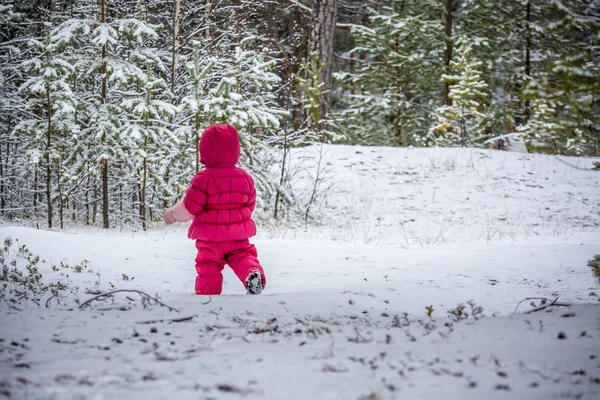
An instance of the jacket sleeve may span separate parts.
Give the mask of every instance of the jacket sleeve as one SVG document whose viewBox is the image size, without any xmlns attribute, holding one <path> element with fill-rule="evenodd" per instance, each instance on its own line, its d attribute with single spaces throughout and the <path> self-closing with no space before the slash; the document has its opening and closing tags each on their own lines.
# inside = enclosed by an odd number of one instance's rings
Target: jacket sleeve
<svg viewBox="0 0 600 400">
<path fill-rule="evenodd" d="M 193 219 L 193 215 L 188 212 L 184 204 L 184 203 L 183 199 L 182 199 L 172 207 L 172 215 L 175 220 L 179 222 L 185 222 L 189 221 Z"/>
<path fill-rule="evenodd" d="M 206 191 L 206 186 L 202 183 L 207 181 L 204 178 L 202 173 L 198 173 L 191 181 L 191 185 L 186 191 L 186 193 L 183 199 L 183 204 L 187 212 L 192 216 L 198 215 L 206 206 L 208 197 Z"/>
<path fill-rule="evenodd" d="M 250 190 L 246 204 L 246 205 L 250 210 L 252 212 L 254 211 L 256 203 L 256 190 L 253 178 L 248 174 L 246 174 L 248 181 L 250 189 Z"/>
</svg>

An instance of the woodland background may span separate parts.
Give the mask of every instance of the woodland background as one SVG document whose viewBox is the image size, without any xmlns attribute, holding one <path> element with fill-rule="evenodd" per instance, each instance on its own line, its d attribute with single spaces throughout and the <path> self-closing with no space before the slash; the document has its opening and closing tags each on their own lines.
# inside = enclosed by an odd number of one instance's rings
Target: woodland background
<svg viewBox="0 0 600 400">
<path fill-rule="evenodd" d="M 240 131 L 243 147 L 241 165 L 254 175 L 260 194 L 259 219 L 308 218 L 309 213 L 298 213 L 288 165 L 289 148 L 326 143 L 396 146 L 468 146 L 586 156 L 600 156 L 600 2 L 596 0 L 421 0 L 320 0 L 302 1 L 196 0 L 3 0 L 0 8 L 0 216 L 6 220 L 32 222 L 42 226 L 63 228 L 69 225 L 148 228 L 161 219 L 163 211 L 182 196 L 193 174 L 200 169 L 196 147 L 203 128 L 214 123 L 231 123 Z"/>
</svg>

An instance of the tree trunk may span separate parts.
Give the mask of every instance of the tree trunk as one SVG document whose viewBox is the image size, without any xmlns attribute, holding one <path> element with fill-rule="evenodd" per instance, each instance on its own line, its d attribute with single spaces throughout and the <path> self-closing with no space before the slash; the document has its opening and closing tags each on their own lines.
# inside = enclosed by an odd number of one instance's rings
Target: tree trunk
<svg viewBox="0 0 600 400">
<path fill-rule="evenodd" d="M 452 59 L 453 51 L 452 33 L 453 17 L 453 0 L 446 0 L 445 13 L 445 25 L 446 43 L 445 58 L 444 62 L 445 66 L 445 74 L 451 74 L 450 64 Z M 450 89 L 450 82 L 444 82 L 443 94 L 444 102 L 448 106 L 452 104 L 452 100 L 449 95 Z"/>
<path fill-rule="evenodd" d="M 97 202 L 98 194 L 98 189 L 96 185 L 96 182 L 93 182 L 94 187 L 93 192 L 92 212 L 92 224 L 94 225 L 96 224 L 97 212 L 98 200 Z"/>
<path fill-rule="evenodd" d="M 61 181 L 60 166 L 57 170 L 58 189 L 59 199 L 59 213 L 60 229 L 63 230 L 64 228 L 64 203 L 62 187 Z"/>
<path fill-rule="evenodd" d="M 277 221 L 279 210 L 280 196 L 282 188 L 284 183 L 286 170 L 286 165 L 288 149 L 288 135 L 287 122 L 284 128 L 284 136 L 283 151 L 283 155 L 281 167 L 281 172 L 279 186 L 277 189 L 276 194 L 274 209 L 274 217 Z"/>
<path fill-rule="evenodd" d="M 108 160 L 104 157 L 100 162 L 102 170 L 102 206 L 103 226 L 104 230 L 109 228 L 109 206 L 108 183 Z M 105 105 L 107 101 L 107 60 L 106 62 L 107 54 L 107 46 L 105 43 L 102 47 L 102 76 L 101 101 L 102 105 Z M 100 14 L 100 22 L 105 24 L 108 5 L 105 0 L 100 0 L 101 13 Z M 103 131 L 102 142 L 104 143 L 106 139 L 106 133 Z"/>
<path fill-rule="evenodd" d="M 526 6 L 526 27 L 525 31 L 526 37 L 525 62 L 525 75 L 527 80 L 526 85 L 528 84 L 531 79 L 531 26 L 531 0 L 528 0 Z M 526 98 L 525 103 L 525 116 L 526 122 L 530 120 L 531 116 L 530 100 Z"/>
<path fill-rule="evenodd" d="M 211 51 L 211 39 L 210 22 L 209 24 L 211 13 L 211 0 L 206 0 L 205 17 L 205 25 L 206 23 L 205 31 L 206 49 L 208 54 L 210 55 Z"/>
<path fill-rule="evenodd" d="M 177 76 L 177 58 L 179 43 L 180 17 L 180 8 L 181 0 L 174 0 L 174 8 L 173 31 L 172 59 L 171 82 L 171 93 L 175 94 L 175 87 Z M 173 96 L 173 101 L 175 100 Z"/>
<path fill-rule="evenodd" d="M 348 64 L 350 72 L 352 76 L 352 78 L 350 81 L 350 94 L 354 96 L 356 92 L 355 87 L 354 77 L 355 71 L 355 62 L 354 53 L 350 53 L 349 56 Z"/>
<path fill-rule="evenodd" d="M 90 223 L 90 211 L 89 194 L 89 190 L 86 190 L 85 193 L 85 203 L 86 211 L 85 220 L 85 224 L 87 227 Z"/>
<path fill-rule="evenodd" d="M 3 216 L 5 213 L 5 204 L 4 181 L 5 177 L 4 166 L 3 168 L 4 161 L 2 151 L 2 144 L 0 141 L 0 212 Z M 8 149 L 8 134 L 7 136 L 7 151 Z M 6 157 L 7 159 L 7 164 L 8 162 L 8 157 Z"/>
<path fill-rule="evenodd" d="M 396 143 L 398 146 L 402 146 L 402 110 L 401 106 L 402 102 L 402 95 L 403 91 L 401 83 L 402 81 L 401 76 L 402 72 L 399 67 L 395 67 L 396 88 L 397 92 L 396 113 L 394 120 L 394 129 L 396 137 Z M 394 43 L 394 50 L 398 55 L 399 51 L 399 39 L 396 35 Z"/>
<path fill-rule="evenodd" d="M 142 224 L 142 228 L 145 230 L 147 229 L 146 208 L 146 194 L 147 172 L 147 137 L 145 137 L 144 141 L 144 145 L 143 152 L 144 150 L 143 166 L 142 181 L 140 191 L 140 215 Z"/>
<path fill-rule="evenodd" d="M 51 158 L 50 154 L 51 142 L 51 125 L 52 111 L 50 94 L 50 90 L 46 88 L 47 114 L 47 120 L 46 155 L 46 188 L 47 210 L 47 216 L 48 228 L 51 229 L 52 227 L 52 216 L 53 210 L 52 210 L 51 187 L 51 176 L 52 172 L 51 167 Z"/>
<path fill-rule="evenodd" d="M 103 228 L 108 230 L 109 226 L 109 214 L 108 210 L 109 206 L 108 183 L 108 158 L 104 157 L 101 161 L 102 174 L 103 196 Z"/>
<path fill-rule="evenodd" d="M 321 113 L 322 117 L 327 117 L 331 104 L 332 77 L 334 50 L 334 36 L 336 27 L 338 0 L 312 0 L 311 29 L 308 50 L 308 58 L 310 61 L 312 53 L 316 53 L 318 58 L 324 65 L 320 75 L 320 80 L 323 85 L 324 94 L 320 97 Z"/>
</svg>

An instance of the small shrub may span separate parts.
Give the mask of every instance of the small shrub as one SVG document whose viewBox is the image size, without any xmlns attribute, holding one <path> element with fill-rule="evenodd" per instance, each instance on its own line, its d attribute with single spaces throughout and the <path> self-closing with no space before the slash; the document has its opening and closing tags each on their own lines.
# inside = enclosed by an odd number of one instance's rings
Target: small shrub
<svg viewBox="0 0 600 400">
<path fill-rule="evenodd" d="M 38 256 L 33 254 L 25 245 L 20 245 L 16 239 L 17 249 L 14 248 L 14 243 L 11 238 L 6 238 L 0 251 L 0 299 L 12 308 L 17 309 L 16 305 L 26 301 L 31 301 L 39 306 L 43 296 L 56 297 L 58 301 L 62 295 L 68 288 L 68 284 L 61 282 L 45 283 L 39 267 L 46 262 Z M 50 268 L 54 271 L 59 271 L 58 267 L 54 265 Z M 65 264 L 61 262 L 61 267 L 68 268 Z"/>
<path fill-rule="evenodd" d="M 432 318 L 432 316 L 434 309 L 432 305 L 425 307 L 427 316 L 430 318 Z"/>
<path fill-rule="evenodd" d="M 456 322 L 467 319 L 470 317 L 477 320 L 483 315 L 483 309 L 481 306 L 477 306 L 473 300 L 467 302 L 469 309 L 462 303 L 455 308 L 448 311 L 449 316 Z"/>
<path fill-rule="evenodd" d="M 595 276 L 600 277 L 600 254 L 596 254 L 593 258 L 589 260 L 587 264 L 592 270 Z"/>
</svg>

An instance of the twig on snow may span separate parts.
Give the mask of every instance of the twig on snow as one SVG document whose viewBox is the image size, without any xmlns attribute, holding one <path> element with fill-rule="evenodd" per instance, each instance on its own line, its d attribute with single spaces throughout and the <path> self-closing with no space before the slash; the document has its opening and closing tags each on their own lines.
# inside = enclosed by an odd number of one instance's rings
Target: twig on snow
<svg viewBox="0 0 600 400">
<path fill-rule="evenodd" d="M 557 155 L 555 155 L 555 158 L 560 162 L 572 168 L 583 171 L 592 171 L 595 169 L 593 168 L 583 168 L 568 162 L 562 159 Z"/>
<path fill-rule="evenodd" d="M 175 323 L 188 321 L 193 319 L 193 318 L 197 317 L 197 315 L 193 315 L 191 316 L 173 319 L 166 319 L 168 320 L 163 319 L 155 320 L 142 321 L 138 321 L 135 323 L 140 324 L 150 324 L 167 322 L 170 323 L 175 322 Z"/>
<path fill-rule="evenodd" d="M 513 313 L 516 313 L 520 305 L 524 302 L 530 300 L 542 300 L 542 305 L 534 308 L 530 310 L 526 311 L 526 314 L 530 314 L 553 306 L 560 307 L 568 307 L 573 304 L 567 303 L 558 303 L 558 296 L 549 303 L 547 298 L 535 297 L 529 297 L 520 301 L 517 305 Z"/>
<path fill-rule="evenodd" d="M 153 297 L 144 292 L 138 290 L 132 289 L 120 289 L 100 294 L 93 297 L 83 303 L 78 307 L 81 309 L 90 304 L 94 301 L 103 301 L 108 299 L 112 297 L 114 302 L 114 294 L 119 292 L 138 293 L 141 298 L 143 307 L 146 308 L 150 304 L 155 303 L 172 311 L 179 312 L 178 310 L 158 300 L 158 295 L 155 297 Z"/>
<path fill-rule="evenodd" d="M 527 297 L 519 302 L 515 308 L 513 312 L 514 313 L 516 313 L 521 304 L 526 301 L 533 300 L 537 300 L 548 301 L 548 299 L 547 298 L 535 297 Z"/>
<path fill-rule="evenodd" d="M 49 308 L 50 303 L 53 298 L 58 297 L 56 293 L 54 294 L 50 297 L 47 300 L 45 305 L 47 309 L 48 308 Z"/>
<path fill-rule="evenodd" d="M 557 302 L 558 298 L 556 298 L 549 304 L 547 304 L 533 309 L 526 312 L 526 314 L 530 314 L 535 312 L 540 311 L 549 307 L 555 306 L 558 307 L 568 307 L 573 305 L 570 303 L 559 303 Z"/>
</svg>

